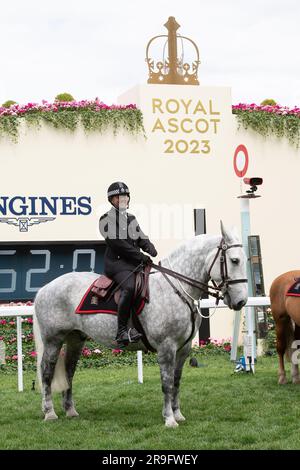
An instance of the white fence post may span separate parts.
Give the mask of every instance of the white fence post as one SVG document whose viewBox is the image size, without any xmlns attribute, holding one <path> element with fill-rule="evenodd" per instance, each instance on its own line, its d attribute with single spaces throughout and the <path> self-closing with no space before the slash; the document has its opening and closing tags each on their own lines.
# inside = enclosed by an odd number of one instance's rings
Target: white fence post
<svg viewBox="0 0 300 470">
<path fill-rule="evenodd" d="M 17 345 L 18 365 L 18 390 L 19 392 L 23 391 L 23 366 L 22 345 L 22 320 L 21 316 L 17 316 Z"/>
<path fill-rule="evenodd" d="M 143 383 L 143 366 L 142 355 L 142 351 L 137 351 L 138 370 L 138 381 L 139 383 Z"/>
</svg>

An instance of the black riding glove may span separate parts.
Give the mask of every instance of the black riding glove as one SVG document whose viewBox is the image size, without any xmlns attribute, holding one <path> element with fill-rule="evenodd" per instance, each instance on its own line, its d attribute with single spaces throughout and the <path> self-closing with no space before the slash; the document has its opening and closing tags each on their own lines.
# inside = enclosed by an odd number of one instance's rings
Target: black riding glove
<svg viewBox="0 0 300 470">
<path fill-rule="evenodd" d="M 156 252 L 158 251 L 154 248 L 149 251 L 150 256 L 155 257 L 156 257 L 158 253 Z"/>
<path fill-rule="evenodd" d="M 146 265 L 147 264 L 153 263 L 152 262 L 152 261 L 150 257 L 142 253 L 141 254 L 141 259 L 142 263 Z"/>
</svg>

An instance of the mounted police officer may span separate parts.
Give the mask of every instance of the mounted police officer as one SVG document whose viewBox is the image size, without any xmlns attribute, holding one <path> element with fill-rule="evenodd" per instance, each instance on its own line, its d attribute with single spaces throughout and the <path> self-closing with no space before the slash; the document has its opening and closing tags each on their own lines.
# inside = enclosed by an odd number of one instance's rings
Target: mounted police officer
<svg viewBox="0 0 300 470">
<path fill-rule="evenodd" d="M 140 228 L 138 223 L 134 215 L 127 213 L 127 208 L 129 207 L 130 193 L 127 184 L 120 182 L 114 182 L 109 187 L 107 192 L 108 200 L 112 205 L 111 209 L 100 217 L 99 224 L 99 229 L 106 242 L 107 247 L 104 258 L 104 271 L 107 276 L 121 285 L 121 294 L 118 306 L 118 329 L 116 340 L 120 346 L 125 346 L 130 342 L 137 342 L 142 336 L 134 327 L 129 330 L 127 326 L 129 318 L 135 289 L 135 275 L 134 273 L 139 265 L 144 265 L 151 262 L 151 258 L 140 251 L 141 249 L 153 257 L 157 256 L 157 252 L 154 246 Z"/>
</svg>

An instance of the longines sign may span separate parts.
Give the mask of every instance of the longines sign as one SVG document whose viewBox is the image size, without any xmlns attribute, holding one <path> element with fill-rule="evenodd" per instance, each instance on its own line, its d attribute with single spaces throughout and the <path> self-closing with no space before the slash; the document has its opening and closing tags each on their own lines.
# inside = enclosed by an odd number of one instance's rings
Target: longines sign
<svg viewBox="0 0 300 470">
<path fill-rule="evenodd" d="M 54 196 L 50 197 L 40 196 L 5 196 L 0 196 L 0 223 L 5 223 L 17 227 L 20 232 L 27 232 L 30 226 L 55 220 L 57 215 L 63 216 L 72 215 L 82 216 L 83 215 L 89 215 L 92 211 L 90 196 Z"/>
</svg>

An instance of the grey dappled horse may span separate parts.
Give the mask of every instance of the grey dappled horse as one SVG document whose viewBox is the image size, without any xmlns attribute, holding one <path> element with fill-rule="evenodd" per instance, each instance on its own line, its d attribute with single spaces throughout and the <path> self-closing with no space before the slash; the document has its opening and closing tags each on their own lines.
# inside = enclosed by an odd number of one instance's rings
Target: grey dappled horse
<svg viewBox="0 0 300 470">
<path fill-rule="evenodd" d="M 46 420 L 57 419 L 51 396 L 53 391 L 63 391 L 63 406 L 68 417 L 77 416 L 72 396 L 72 381 L 75 370 L 85 339 L 89 337 L 105 346 L 113 348 L 117 345 L 114 341 L 117 330 L 117 316 L 106 314 L 96 314 L 80 315 L 73 313 L 90 284 L 100 275 L 92 272 L 71 272 L 58 277 L 39 290 L 34 303 L 35 310 L 34 327 L 38 358 L 38 370 L 42 383 L 42 409 Z M 149 276 L 150 288 L 150 303 L 146 304 L 140 316 L 140 320 L 150 343 L 157 351 L 164 397 L 163 415 L 166 427 L 174 427 L 185 419 L 180 410 L 179 403 L 179 389 L 183 366 L 191 348 L 192 339 L 191 335 L 192 327 L 190 310 L 159 271 Z M 222 280 L 220 258 L 215 256 L 222 240 L 230 249 L 226 250 L 227 278 L 238 282 L 225 284 L 222 288 L 225 303 L 234 310 L 240 310 L 247 300 L 246 267 L 245 255 L 241 245 L 235 246 L 239 241 L 236 235 L 225 229 L 221 223 L 222 236 L 199 235 L 182 244 L 166 258 L 162 259 L 163 266 L 205 283 L 209 281 L 209 270 L 211 279 L 220 284 Z M 178 281 L 172 278 L 173 282 L 191 303 L 189 296 L 198 300 L 201 295 L 201 289 L 184 284 L 185 293 Z M 194 336 L 200 325 L 202 317 L 196 314 Z M 131 350 L 143 349 L 142 344 L 130 345 Z M 64 342 L 66 345 L 65 356 L 59 355 Z M 59 376 L 64 383 L 58 383 Z"/>
</svg>

